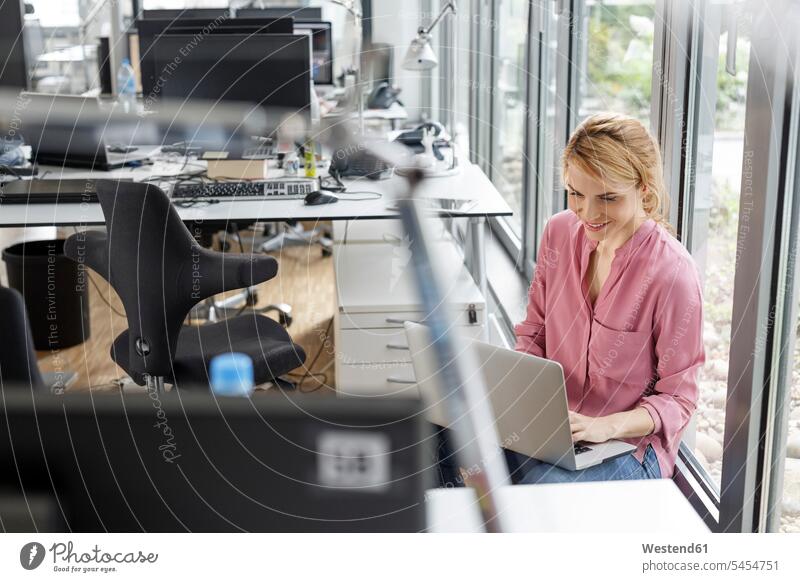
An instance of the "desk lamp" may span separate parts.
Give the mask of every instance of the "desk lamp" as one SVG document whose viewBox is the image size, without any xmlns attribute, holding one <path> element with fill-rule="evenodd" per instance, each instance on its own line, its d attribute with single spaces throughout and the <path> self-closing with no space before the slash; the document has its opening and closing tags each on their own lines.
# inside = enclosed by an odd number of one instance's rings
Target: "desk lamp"
<svg viewBox="0 0 800 582">
<path fill-rule="evenodd" d="M 438 59 L 430 44 L 431 37 L 431 33 L 443 17 L 450 11 L 454 14 L 456 13 L 456 5 L 455 1 L 451 0 L 444 5 L 439 13 L 428 27 L 420 27 L 417 32 L 417 36 L 413 39 L 405 56 L 403 64 L 403 68 L 409 70 L 429 70 L 435 68 L 438 64 Z"/>
<path fill-rule="evenodd" d="M 448 13 L 456 14 L 457 9 L 455 0 L 448 0 L 438 14 L 427 27 L 423 26 L 419 27 L 416 37 L 412 41 L 406 53 L 403 63 L 403 68 L 407 70 L 420 71 L 428 71 L 438 66 L 438 59 L 431 45 L 431 33 L 438 24 Z M 455 175 L 460 169 L 456 161 L 454 148 L 452 163 L 449 168 L 433 172 L 428 171 L 428 177 Z M 448 121 L 449 129 L 454 132 L 455 116 L 451 107 Z"/>
</svg>

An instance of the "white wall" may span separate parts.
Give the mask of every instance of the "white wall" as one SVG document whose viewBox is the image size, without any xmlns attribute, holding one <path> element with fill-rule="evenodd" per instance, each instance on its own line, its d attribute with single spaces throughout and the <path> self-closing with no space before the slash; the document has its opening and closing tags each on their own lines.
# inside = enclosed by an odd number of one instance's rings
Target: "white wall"
<svg viewBox="0 0 800 582">
<path fill-rule="evenodd" d="M 419 117 L 421 102 L 421 85 L 420 80 L 422 72 L 402 70 L 402 60 L 409 45 L 421 23 L 420 0 L 372 0 L 373 8 L 372 33 L 373 42 L 390 44 L 394 46 L 394 65 L 395 83 L 403 89 L 400 97 L 407 109 L 412 120 Z"/>
</svg>

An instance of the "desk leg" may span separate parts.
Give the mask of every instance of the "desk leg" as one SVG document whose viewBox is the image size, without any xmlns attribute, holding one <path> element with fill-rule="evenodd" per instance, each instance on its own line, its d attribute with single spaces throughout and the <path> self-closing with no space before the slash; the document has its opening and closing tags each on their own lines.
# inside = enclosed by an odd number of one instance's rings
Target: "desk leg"
<svg viewBox="0 0 800 582">
<path fill-rule="evenodd" d="M 481 293 L 486 307 L 486 315 L 488 316 L 488 284 L 486 266 L 485 231 L 485 225 L 486 219 L 483 217 L 469 217 L 468 222 L 466 253 L 466 265 Z M 484 341 L 488 341 L 489 322 L 486 316 L 483 337 Z"/>
<path fill-rule="evenodd" d="M 470 217 L 468 220 L 468 239 L 466 261 L 467 267 L 475 282 L 478 286 L 485 299 L 487 292 L 487 283 L 484 226 L 485 228 L 485 218 L 481 217 Z"/>
</svg>

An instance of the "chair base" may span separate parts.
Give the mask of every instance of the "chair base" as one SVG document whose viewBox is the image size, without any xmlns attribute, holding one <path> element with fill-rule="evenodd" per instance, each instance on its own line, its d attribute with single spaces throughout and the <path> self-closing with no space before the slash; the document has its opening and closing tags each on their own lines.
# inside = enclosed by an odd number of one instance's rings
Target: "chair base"
<svg viewBox="0 0 800 582">
<path fill-rule="evenodd" d="M 270 304 L 259 308 L 255 307 L 258 300 L 257 287 L 249 287 L 242 291 L 219 300 L 213 298 L 209 298 L 195 306 L 190 312 L 187 318 L 188 323 L 205 322 L 213 323 L 247 313 L 254 313 L 265 314 L 275 311 L 278 315 L 278 320 L 281 325 L 286 328 L 290 327 L 293 321 L 291 305 L 284 303 Z"/>
<path fill-rule="evenodd" d="M 163 394 L 165 391 L 164 378 L 161 376 L 156 376 L 144 375 L 146 389 L 148 393 L 153 392 L 157 394 Z"/>
<path fill-rule="evenodd" d="M 332 254 L 333 242 L 326 228 L 319 227 L 306 231 L 300 223 L 296 225 L 284 225 L 283 231 L 271 236 L 258 247 L 260 251 L 268 253 L 278 251 L 291 246 L 302 246 L 318 244 L 321 248 L 323 256 L 329 256 Z"/>
</svg>

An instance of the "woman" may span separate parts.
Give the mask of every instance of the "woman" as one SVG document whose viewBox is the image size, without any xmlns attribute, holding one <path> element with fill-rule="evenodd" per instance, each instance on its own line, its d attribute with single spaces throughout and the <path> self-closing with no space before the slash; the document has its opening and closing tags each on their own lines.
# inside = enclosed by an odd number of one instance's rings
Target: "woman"
<svg viewBox="0 0 800 582">
<path fill-rule="evenodd" d="M 639 121 L 625 116 L 605 113 L 590 116 L 573 133 L 562 156 L 562 175 L 568 194 L 568 209 L 553 216 L 545 225 L 525 319 L 515 327 L 517 350 L 558 361 L 564 369 L 573 440 L 596 443 L 619 438 L 637 446 L 634 453 L 574 473 L 506 450 L 513 482 L 530 483 L 671 477 L 682 434 L 695 409 L 698 396 L 696 373 L 704 361 L 702 334 L 702 297 L 698 274 L 690 254 L 674 237 L 664 215 L 668 206 L 658 145 Z"/>
</svg>

